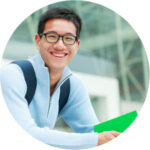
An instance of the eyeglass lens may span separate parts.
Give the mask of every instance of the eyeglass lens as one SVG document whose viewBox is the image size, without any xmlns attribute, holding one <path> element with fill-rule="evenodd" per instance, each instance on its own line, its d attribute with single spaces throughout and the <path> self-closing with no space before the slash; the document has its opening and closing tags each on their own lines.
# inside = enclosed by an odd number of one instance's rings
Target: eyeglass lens
<svg viewBox="0 0 150 150">
<path fill-rule="evenodd" d="M 46 33 L 46 38 L 48 42 L 53 43 L 55 43 L 59 40 L 60 36 L 58 34 L 52 33 L 48 33 L 47 35 Z M 68 45 L 74 44 L 74 43 L 76 39 L 74 36 L 70 35 L 65 35 L 61 37 L 63 38 L 62 39 L 65 44 L 70 44 Z"/>
</svg>

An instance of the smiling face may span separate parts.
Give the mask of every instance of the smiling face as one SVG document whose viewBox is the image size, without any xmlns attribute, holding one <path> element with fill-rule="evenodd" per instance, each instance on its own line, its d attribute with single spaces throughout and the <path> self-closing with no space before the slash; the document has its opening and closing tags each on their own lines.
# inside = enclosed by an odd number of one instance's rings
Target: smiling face
<svg viewBox="0 0 150 150">
<path fill-rule="evenodd" d="M 37 49 L 39 49 L 42 57 L 44 61 L 46 66 L 48 67 L 50 71 L 57 71 L 62 72 L 65 66 L 70 63 L 77 51 L 80 43 L 80 40 L 79 40 L 72 45 L 67 45 L 63 43 L 62 38 L 59 39 L 57 43 L 48 43 L 44 35 L 40 38 L 41 37 L 37 34 L 36 33 L 35 38 Z M 62 36 L 65 35 L 72 35 L 76 36 L 76 28 L 73 22 L 63 19 L 59 19 L 55 18 L 57 19 L 52 19 L 47 21 L 45 25 L 45 27 L 43 33 L 52 32 L 52 33 L 56 33 Z"/>
</svg>

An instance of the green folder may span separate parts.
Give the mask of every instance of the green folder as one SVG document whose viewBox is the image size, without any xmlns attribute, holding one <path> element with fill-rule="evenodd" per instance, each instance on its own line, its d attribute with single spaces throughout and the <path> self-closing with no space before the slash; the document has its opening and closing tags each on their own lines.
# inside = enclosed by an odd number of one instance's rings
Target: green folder
<svg viewBox="0 0 150 150">
<path fill-rule="evenodd" d="M 107 121 L 105 122 L 103 122 L 94 126 L 94 132 L 103 133 L 101 132 L 108 131 L 113 131 L 122 132 L 126 130 L 132 123 L 136 118 L 138 114 L 137 111 L 134 111 L 130 112 L 115 118 Z"/>
</svg>

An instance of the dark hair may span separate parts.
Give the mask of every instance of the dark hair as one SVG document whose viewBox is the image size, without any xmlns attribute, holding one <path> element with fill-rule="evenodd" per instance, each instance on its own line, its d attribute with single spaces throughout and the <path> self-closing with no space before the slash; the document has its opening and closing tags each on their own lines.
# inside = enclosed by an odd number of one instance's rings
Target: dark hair
<svg viewBox="0 0 150 150">
<path fill-rule="evenodd" d="M 51 19 L 58 18 L 65 19 L 71 21 L 75 24 L 76 28 L 76 33 L 79 38 L 82 24 L 80 17 L 72 10 L 60 7 L 55 7 L 53 8 L 52 8 L 45 12 L 40 18 L 38 26 L 38 34 L 43 33 L 43 31 L 45 27 L 46 22 Z"/>
</svg>

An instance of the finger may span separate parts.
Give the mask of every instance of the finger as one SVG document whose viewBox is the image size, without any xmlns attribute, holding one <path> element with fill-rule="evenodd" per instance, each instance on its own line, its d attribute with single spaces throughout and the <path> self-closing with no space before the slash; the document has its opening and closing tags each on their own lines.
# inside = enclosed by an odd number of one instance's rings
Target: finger
<svg viewBox="0 0 150 150">
<path fill-rule="evenodd" d="M 109 141 L 114 139 L 116 137 L 112 134 L 108 134 L 107 137 L 108 142 Z"/>
<path fill-rule="evenodd" d="M 120 135 L 122 133 L 120 133 L 116 131 L 110 131 L 112 135 L 116 137 Z"/>
</svg>

